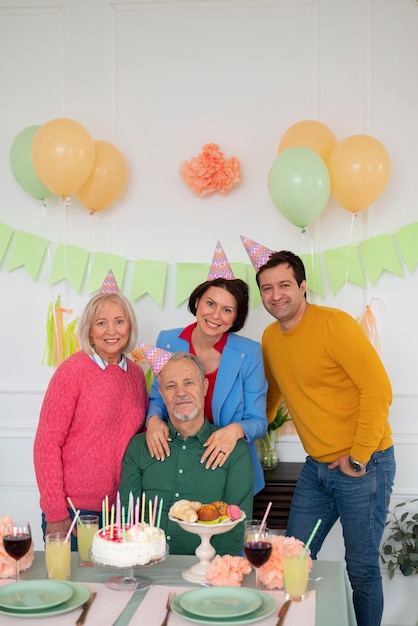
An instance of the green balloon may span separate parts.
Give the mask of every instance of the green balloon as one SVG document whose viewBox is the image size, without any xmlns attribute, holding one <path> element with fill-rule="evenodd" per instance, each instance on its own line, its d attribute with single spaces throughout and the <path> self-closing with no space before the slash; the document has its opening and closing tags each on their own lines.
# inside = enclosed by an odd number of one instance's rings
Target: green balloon
<svg viewBox="0 0 418 626">
<path fill-rule="evenodd" d="M 281 214 L 293 224 L 303 229 L 314 222 L 325 208 L 329 198 L 331 187 L 329 171 L 323 159 L 314 151 L 305 147 L 291 147 L 280 153 L 276 158 L 271 167 L 268 178 L 268 187 L 270 196 L 274 204 Z"/>
<path fill-rule="evenodd" d="M 33 139 L 35 135 L 41 126 L 39 125 L 34 125 L 26 128 L 17 135 L 12 144 L 9 155 L 10 166 L 14 176 L 22 188 L 33 197 L 40 200 L 44 200 L 51 196 L 52 192 L 45 187 L 37 175 L 32 163 L 31 151 Z"/>
</svg>

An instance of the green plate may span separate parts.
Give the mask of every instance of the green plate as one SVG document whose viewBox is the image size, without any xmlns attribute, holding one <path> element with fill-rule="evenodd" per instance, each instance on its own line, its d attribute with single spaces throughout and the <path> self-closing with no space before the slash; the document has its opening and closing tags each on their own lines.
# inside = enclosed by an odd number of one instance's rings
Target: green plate
<svg viewBox="0 0 418 626">
<path fill-rule="evenodd" d="M 233 617 L 203 617 L 190 613 L 181 606 L 182 596 L 191 592 L 185 592 L 175 597 L 171 604 L 172 611 L 184 619 L 199 624 L 206 624 L 210 626 L 235 626 L 252 623 L 262 619 L 272 614 L 277 608 L 276 601 L 269 595 L 263 592 L 250 590 L 261 599 L 261 603 L 259 607 L 250 613 Z M 239 589 L 234 587 L 218 587 L 217 590 L 226 589 L 229 591 Z"/>
<path fill-rule="evenodd" d="M 254 611 L 259 608 L 262 603 L 261 597 L 252 590 L 239 587 L 206 587 L 208 588 L 193 590 L 182 594 L 179 601 L 182 608 L 189 613 L 202 617 L 215 618 L 227 618 L 245 615 Z"/>
<path fill-rule="evenodd" d="M 68 600 L 72 596 L 73 591 L 69 586 L 62 582 L 51 580 L 35 580 L 33 581 L 24 581 L 8 585 L 0 589 L 0 608 L 12 609 L 17 612 L 23 612 L 54 607 Z"/>
<path fill-rule="evenodd" d="M 54 616 L 69 612 L 81 606 L 90 596 L 90 592 L 88 588 L 78 583 L 68 581 L 61 583 L 67 586 L 72 590 L 72 595 L 65 602 L 53 607 L 36 609 L 31 611 L 23 612 L 12 609 L 7 609 L 3 607 L 0 607 L 0 613 L 11 617 L 28 618 L 34 618 Z M 46 579 L 42 581 L 36 581 L 45 583 L 50 582 Z"/>
</svg>

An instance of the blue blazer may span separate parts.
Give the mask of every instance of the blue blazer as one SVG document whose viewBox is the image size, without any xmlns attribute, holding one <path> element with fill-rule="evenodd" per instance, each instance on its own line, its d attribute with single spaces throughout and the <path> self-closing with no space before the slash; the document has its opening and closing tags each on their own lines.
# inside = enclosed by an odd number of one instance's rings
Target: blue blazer
<svg viewBox="0 0 418 626">
<path fill-rule="evenodd" d="M 217 375 L 212 400 L 213 421 L 216 426 L 223 427 L 233 422 L 239 422 L 244 431 L 245 437 L 250 449 L 254 470 L 254 493 L 258 493 L 263 488 L 265 484 L 263 471 L 258 456 L 255 441 L 263 436 L 267 430 L 266 405 L 267 383 L 264 372 L 261 348 L 260 343 L 233 333 L 229 333 L 227 341 L 223 350 Z M 179 337 L 183 329 L 179 328 L 160 332 L 156 344 L 159 348 L 172 352 L 189 352 L 189 342 Z M 158 415 L 167 422 L 168 414 L 158 389 L 158 380 L 154 379 L 151 391 L 147 418 L 152 415 Z"/>
</svg>

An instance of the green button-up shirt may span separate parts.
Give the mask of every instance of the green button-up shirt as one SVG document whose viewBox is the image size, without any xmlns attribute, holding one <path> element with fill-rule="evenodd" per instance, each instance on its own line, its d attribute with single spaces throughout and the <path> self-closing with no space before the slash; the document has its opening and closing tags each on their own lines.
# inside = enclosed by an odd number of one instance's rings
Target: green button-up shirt
<svg viewBox="0 0 418 626">
<path fill-rule="evenodd" d="M 163 462 L 151 457 L 146 443 L 145 432 L 134 436 L 129 445 L 124 456 L 119 490 L 122 504 L 127 511 L 131 491 L 135 502 L 138 496 L 142 503 L 142 492 L 145 492 L 146 509 L 144 520 L 148 522 L 148 502 L 154 503 L 154 497 L 163 498 L 163 503 L 160 526 L 165 530 L 170 554 L 194 554 L 200 542 L 199 537 L 180 528 L 178 524 L 168 519 L 168 513 L 171 506 L 180 499 L 199 501 L 204 504 L 219 500 L 238 505 L 246 514 L 247 519 L 251 519 L 253 503 L 253 467 L 250 453 L 247 443 L 240 439 L 223 466 L 207 470 L 200 460 L 205 449 L 203 444 L 217 427 L 211 424 L 205 419 L 204 425 L 196 435 L 187 437 L 185 441 L 169 422 L 170 438 L 170 455 Z M 240 523 L 234 529 L 212 538 L 211 542 L 218 554 L 238 555 L 242 552 L 244 524 Z"/>
</svg>

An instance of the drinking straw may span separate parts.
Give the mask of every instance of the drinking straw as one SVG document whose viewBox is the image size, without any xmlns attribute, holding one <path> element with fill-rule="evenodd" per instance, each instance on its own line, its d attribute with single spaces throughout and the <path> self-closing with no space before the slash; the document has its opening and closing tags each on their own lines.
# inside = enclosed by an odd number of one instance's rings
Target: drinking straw
<svg viewBox="0 0 418 626">
<path fill-rule="evenodd" d="M 264 516 L 260 525 L 259 533 L 260 531 L 260 534 L 265 524 L 269 513 L 272 506 L 272 502 L 270 501 L 267 506 Z"/>
<path fill-rule="evenodd" d="M 301 560 L 305 555 L 322 521 L 323 520 L 319 519 L 318 520 L 307 542 L 306 543 L 304 548 L 300 556 Z"/>
<path fill-rule="evenodd" d="M 71 535 L 73 529 L 76 523 L 80 513 L 80 510 L 76 510 L 76 512 L 68 531 L 66 536 L 64 540 L 64 543 L 67 543 Z"/>
<path fill-rule="evenodd" d="M 70 497 L 67 497 L 67 500 L 70 505 L 71 508 L 74 514 L 76 514 L 77 509 L 75 507 Z M 81 526 L 84 526 L 80 518 L 79 522 Z"/>
</svg>

